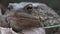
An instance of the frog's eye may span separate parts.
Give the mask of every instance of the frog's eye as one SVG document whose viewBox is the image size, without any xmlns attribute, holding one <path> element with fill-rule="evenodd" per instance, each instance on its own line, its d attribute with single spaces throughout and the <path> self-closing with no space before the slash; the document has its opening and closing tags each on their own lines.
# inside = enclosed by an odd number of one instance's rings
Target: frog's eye
<svg viewBox="0 0 60 34">
<path fill-rule="evenodd" d="M 27 11 L 28 10 L 34 9 L 33 8 L 32 4 L 28 4 L 26 7 Z"/>
<path fill-rule="evenodd" d="M 27 5 L 23 8 L 27 11 L 26 12 L 30 14 L 31 13 L 33 8 L 32 4 L 29 4 Z"/>
</svg>

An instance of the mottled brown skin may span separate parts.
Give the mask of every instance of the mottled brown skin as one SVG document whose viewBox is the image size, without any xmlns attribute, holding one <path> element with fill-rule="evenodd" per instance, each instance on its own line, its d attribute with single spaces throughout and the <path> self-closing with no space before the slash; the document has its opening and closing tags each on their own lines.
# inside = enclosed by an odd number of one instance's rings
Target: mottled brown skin
<svg viewBox="0 0 60 34">
<path fill-rule="evenodd" d="M 17 30 L 30 28 L 39 26 L 40 22 L 39 24 L 39 20 L 34 17 L 30 17 L 32 18 L 24 16 L 23 17 L 24 13 L 23 15 L 16 13 L 14 15 L 7 17 L 8 21 L 9 22 L 11 27 Z M 27 16 L 29 16 L 28 14 Z"/>
<path fill-rule="evenodd" d="M 20 11 L 20 12 L 12 10 L 10 12 L 12 13 L 12 11 L 14 12 L 13 13 L 13 14 L 7 17 L 7 21 L 10 23 L 10 27 L 14 28 L 12 29 L 18 32 L 19 31 L 23 30 L 24 29 L 28 29 L 34 27 L 39 27 L 40 23 L 39 18 L 38 20 L 37 16 L 32 15 L 32 9 L 33 11 L 32 5 L 30 4 L 28 5 L 26 6 L 22 9 L 24 11 Z M 32 6 L 28 6 L 30 5 L 31 5 Z M 27 10 L 27 8 L 28 8 L 28 9 Z"/>
</svg>

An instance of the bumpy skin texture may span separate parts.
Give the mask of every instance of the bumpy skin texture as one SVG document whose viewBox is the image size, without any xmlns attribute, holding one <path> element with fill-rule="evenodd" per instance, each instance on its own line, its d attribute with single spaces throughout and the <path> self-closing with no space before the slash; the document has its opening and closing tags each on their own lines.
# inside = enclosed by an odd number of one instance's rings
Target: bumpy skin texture
<svg viewBox="0 0 60 34">
<path fill-rule="evenodd" d="M 11 14 L 13 10 L 14 13 L 13 14 L 7 17 L 8 22 L 9 22 L 11 27 L 17 30 L 22 29 L 30 28 L 31 27 L 35 27 L 39 25 L 41 23 L 42 23 L 47 26 L 58 24 L 59 24 L 60 20 L 60 16 L 55 13 L 54 10 L 53 10 L 46 5 L 41 3 L 37 3 L 27 2 L 23 2 L 19 3 L 10 3 L 9 5 Z M 12 7 L 12 8 L 11 9 L 11 7 Z M 40 18 L 40 19 L 39 20 L 39 18 Z M 42 21 L 39 21 L 40 20 Z"/>
</svg>

